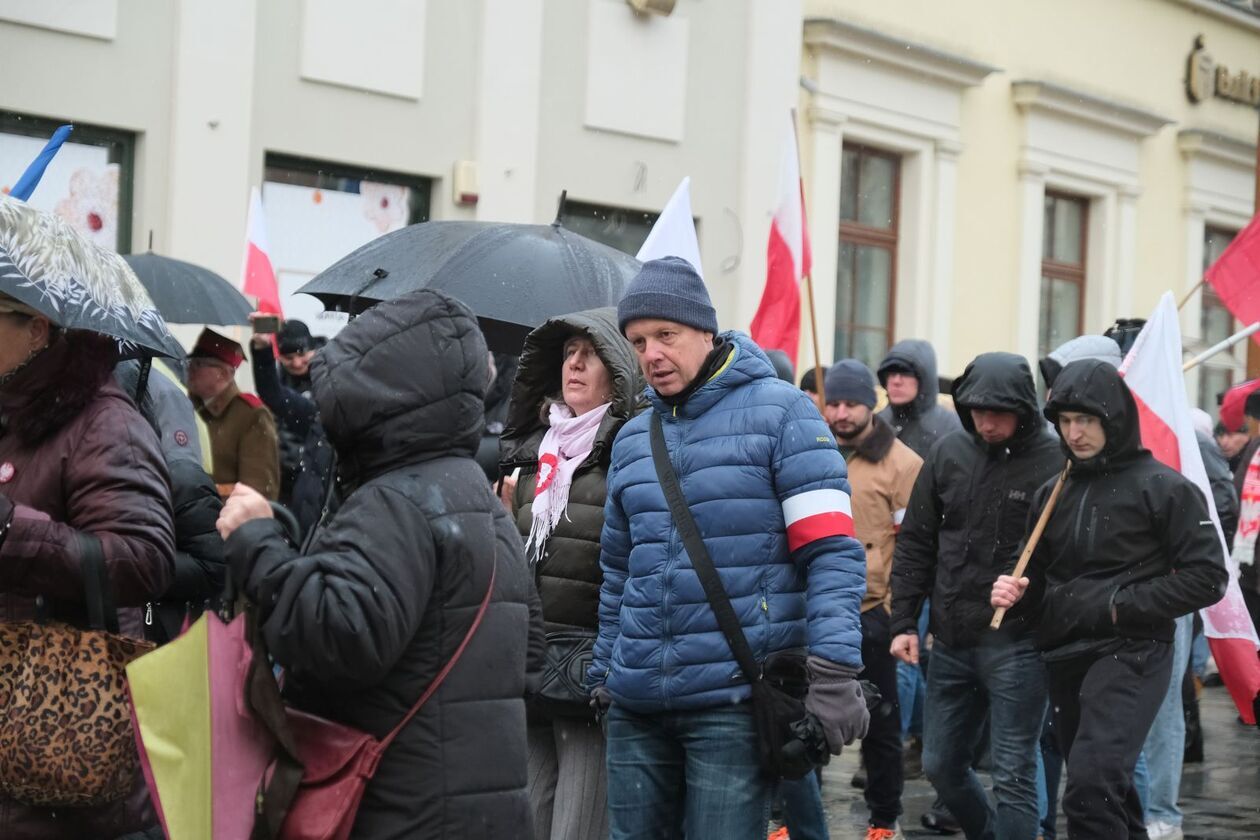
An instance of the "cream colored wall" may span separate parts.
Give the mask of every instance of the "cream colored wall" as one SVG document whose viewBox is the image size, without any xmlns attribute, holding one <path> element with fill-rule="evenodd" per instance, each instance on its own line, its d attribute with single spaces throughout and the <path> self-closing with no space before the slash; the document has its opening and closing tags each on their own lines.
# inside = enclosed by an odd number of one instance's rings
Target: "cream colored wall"
<svg viewBox="0 0 1260 840">
<path fill-rule="evenodd" d="M 745 124 L 748 100 L 760 104 L 766 97 L 748 81 L 749 29 L 756 5 L 769 10 L 768 0 L 717 3 L 680 1 L 673 17 L 687 20 L 687 78 L 671 81 L 683 88 L 686 110 L 681 143 L 585 127 L 587 27 L 591 4 L 608 0 L 547 0 L 545 18 L 536 214 L 539 222 L 553 219 L 560 190 L 567 189 L 570 199 L 659 212 L 683 177 L 691 175 L 692 214 L 699 220 L 699 238 L 706 279 L 722 325 L 746 328 L 753 311 L 747 305 L 749 295 L 759 295 L 764 275 L 764 250 L 778 151 L 757 166 L 751 177 L 764 179 L 769 195 L 749 208 L 743 188 L 749 174 L 743 153 L 748 134 Z M 799 51 L 799 26 L 792 24 L 765 35 L 790 53 L 779 58 L 779 72 L 763 83 L 773 86 L 783 128 L 795 93 L 796 58 L 789 50 Z M 636 22 L 629 7 L 621 4 L 627 26 L 657 27 L 671 22 L 650 18 Z"/>
<path fill-rule="evenodd" d="M 1014 317 L 1020 235 L 1020 191 L 1017 171 L 1024 119 L 1011 101 L 1010 82 L 1025 79 L 1046 81 L 1159 114 L 1174 122 L 1141 144 L 1141 193 L 1138 199 L 1136 278 L 1132 312 L 1112 314 L 1145 316 L 1164 290 L 1185 287 L 1184 163 L 1177 147 L 1177 130 L 1197 127 L 1253 142 L 1258 128 L 1254 110 L 1217 100 L 1193 106 L 1186 98 L 1183 81 L 1186 61 L 1196 35 L 1205 34 L 1208 50 L 1221 64 L 1260 71 L 1260 32 L 1204 13 L 1183 0 L 1022 0 L 1013 3 L 996 0 L 910 0 L 880 5 L 863 0 L 805 0 L 805 17 L 833 17 L 999 67 L 999 71 L 963 94 L 962 152 L 959 158 L 955 300 L 951 351 L 941 368 L 956 373 L 971 357 L 984 350 L 1016 348 Z M 1101 318 L 1085 327 L 1095 331 L 1105 326 Z"/>
<path fill-rule="evenodd" d="M 586 126 L 587 36 L 593 2 L 632 17 L 619 0 L 548 0 L 522 4 L 513 15 L 494 13 L 501 1 L 425 3 L 423 85 L 418 99 L 302 79 L 302 0 L 233 0 L 209 14 L 194 0 L 160 3 L 120 0 L 114 41 L 0 22 L 0 109 L 97 123 L 138 132 L 132 247 L 143 248 L 151 228 L 157 251 L 176 249 L 233 277 L 238 273 L 248 186 L 259 182 L 267 150 L 432 177 L 434 218 L 488 218 L 496 213 L 549 222 L 561 188 L 576 200 L 658 211 L 683 176 L 690 175 L 706 275 L 723 325 L 747 328 L 762 289 L 766 237 L 787 108 L 795 103 L 806 114 L 811 96 L 798 88 L 797 75 L 816 76 L 810 56 L 801 57 L 801 19 L 827 15 L 1000 68 L 977 85 L 962 89 L 950 347 L 941 369 L 954 372 L 983 349 L 1014 348 L 1022 203 L 1018 173 L 1025 120 L 1011 101 L 1011 81 L 1025 79 L 1051 82 L 1159 114 L 1174 122 L 1141 144 L 1133 313 L 1144 315 L 1164 289 L 1186 285 L 1185 163 L 1177 147 L 1177 130 L 1194 127 L 1250 141 L 1257 134 L 1254 111 L 1218 100 L 1191 106 L 1181 80 L 1194 35 L 1204 33 L 1211 53 L 1220 63 L 1260 71 L 1260 32 L 1198 11 L 1193 0 L 906 0 L 878 5 L 865 0 L 680 0 L 671 19 L 633 22 L 640 28 L 685 21 L 687 72 L 661 95 L 685 97 L 682 140 L 640 136 Z M 459 207 L 450 200 L 449 173 L 457 159 L 481 164 L 484 207 Z M 810 131 L 801 119 L 804 172 L 816 171 Z M 500 48 L 522 33 L 537 33 L 538 42 L 504 53 Z M 370 62 L 373 45 L 353 43 L 346 50 Z M 231 61 L 243 49 L 253 60 Z"/>
<path fill-rule="evenodd" d="M 306 80 L 300 77 L 302 3 L 298 0 L 269 0 L 259 3 L 251 183 L 260 183 L 265 152 L 270 151 L 435 178 L 432 200 L 433 218 L 470 218 L 473 211 L 453 204 L 448 181 L 454 161 L 475 158 L 475 131 L 481 13 L 479 2 L 428 2 L 425 37 L 415 48 L 424 51 L 424 91 L 417 100 Z M 370 61 L 371 44 L 351 47 L 363 50 Z M 365 13 L 361 7 L 354 7 L 354 13 Z"/>
</svg>

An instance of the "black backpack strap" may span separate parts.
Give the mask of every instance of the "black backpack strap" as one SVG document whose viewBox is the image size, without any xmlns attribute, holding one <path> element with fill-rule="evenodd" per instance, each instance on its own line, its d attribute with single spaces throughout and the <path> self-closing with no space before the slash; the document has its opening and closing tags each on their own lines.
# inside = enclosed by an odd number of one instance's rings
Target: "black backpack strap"
<svg viewBox="0 0 1260 840">
<path fill-rule="evenodd" d="M 80 551 L 80 571 L 83 579 L 86 605 L 89 627 L 115 634 L 120 632 L 119 623 L 102 547 L 99 538 L 79 530 L 77 535 Z"/>
<path fill-rule="evenodd" d="M 727 593 L 713 565 L 677 479 L 665 442 L 660 414 L 654 411 L 650 423 L 650 441 L 653 460 L 659 482 L 684 545 L 720 627 L 737 662 L 751 684 L 759 682 L 762 677 L 762 671 L 747 640 Z"/>
</svg>

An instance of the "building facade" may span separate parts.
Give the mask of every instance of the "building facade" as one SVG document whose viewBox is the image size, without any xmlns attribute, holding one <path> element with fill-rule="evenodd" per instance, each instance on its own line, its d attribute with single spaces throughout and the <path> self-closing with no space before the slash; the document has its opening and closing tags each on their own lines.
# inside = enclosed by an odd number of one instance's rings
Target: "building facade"
<svg viewBox="0 0 1260 840">
<path fill-rule="evenodd" d="M 633 252 L 678 182 L 688 174 L 706 275 L 723 325 L 746 329 L 759 302 L 780 151 L 795 108 L 811 237 L 821 356 L 877 359 L 899 337 L 925 337 L 937 346 L 943 374 L 956 374 L 975 353 L 1000 348 L 1034 357 L 1078 332 L 1099 332 L 1118 317 L 1145 316 L 1163 291 L 1187 292 L 1253 212 L 1260 63 L 1260 15 L 1247 0 L 966 0 L 875 4 L 861 0 L 651 0 L 662 14 L 641 14 L 626 0 L 226 0 L 63 0 L 57 4 L 0 0 L 0 187 L 12 182 L 56 124 L 73 120 L 77 130 L 33 200 L 123 251 L 151 249 L 239 277 L 249 190 L 261 185 L 275 264 L 286 294 L 356 246 L 382 233 L 425 219 L 552 221 L 563 189 L 565 224 Z M 1203 347 L 1232 330 L 1232 320 L 1211 294 L 1195 293 L 1182 311 L 1187 347 Z M 1210 408 L 1215 393 L 1246 375 L 1245 347 L 1191 376 L 1192 398 Z M 289 306 L 327 332 L 337 328 L 310 299 L 289 297 Z"/>
</svg>

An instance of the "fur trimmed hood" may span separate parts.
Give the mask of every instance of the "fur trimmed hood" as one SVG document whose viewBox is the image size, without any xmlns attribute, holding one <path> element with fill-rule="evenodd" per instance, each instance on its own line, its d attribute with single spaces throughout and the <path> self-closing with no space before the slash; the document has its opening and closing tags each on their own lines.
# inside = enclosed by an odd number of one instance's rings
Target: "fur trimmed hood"
<svg viewBox="0 0 1260 840">
<path fill-rule="evenodd" d="M 0 385 L 0 434 L 17 436 L 24 447 L 33 448 L 39 446 L 82 412 L 110 378 L 117 359 L 117 344 L 114 339 L 83 331 L 73 330 L 57 334 L 49 345 Z"/>
</svg>

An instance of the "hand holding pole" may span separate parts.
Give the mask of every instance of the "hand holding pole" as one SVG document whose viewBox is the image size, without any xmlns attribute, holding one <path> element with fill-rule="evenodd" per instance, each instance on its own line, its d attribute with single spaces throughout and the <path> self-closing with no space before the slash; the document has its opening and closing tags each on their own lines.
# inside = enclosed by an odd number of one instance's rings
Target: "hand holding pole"
<svg viewBox="0 0 1260 840">
<path fill-rule="evenodd" d="M 1012 573 L 1016 579 L 1022 577 L 1041 538 L 1051 515 L 1056 505 L 1071 468 L 1072 461 L 1068 460 L 1062 470 L 1047 502 Z M 989 627 L 995 630 L 999 629 L 1007 611 L 1005 607 L 999 607 L 995 612 Z"/>
</svg>

